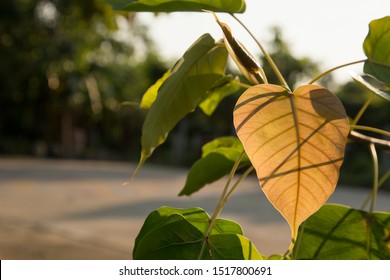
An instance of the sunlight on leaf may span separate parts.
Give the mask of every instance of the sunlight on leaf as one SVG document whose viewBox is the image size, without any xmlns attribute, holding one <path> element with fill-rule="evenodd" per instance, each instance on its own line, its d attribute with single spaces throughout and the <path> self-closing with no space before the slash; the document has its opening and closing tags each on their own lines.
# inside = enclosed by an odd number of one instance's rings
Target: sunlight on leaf
<svg viewBox="0 0 390 280">
<path fill-rule="evenodd" d="M 243 152 L 244 149 L 240 141 L 235 137 L 220 137 L 206 144 L 202 147 L 202 158 L 195 162 L 192 166 L 188 174 L 184 188 L 179 195 L 190 195 L 204 187 L 206 185 L 216 181 L 226 175 L 229 174 L 233 166 Z M 239 166 L 241 168 L 250 164 L 248 157 L 244 156 Z"/>
<path fill-rule="evenodd" d="M 193 111 L 205 97 L 210 89 L 214 87 L 225 75 L 224 74 L 227 61 L 227 50 L 222 44 L 216 44 L 214 40 L 209 34 L 205 34 L 198 39 L 186 52 L 171 70 L 171 73 L 158 89 L 158 94 L 146 117 L 142 130 L 141 142 L 142 146 L 141 157 L 140 162 L 132 178 L 134 178 L 147 158 L 151 156 L 155 148 L 164 143 L 169 133 L 176 124 L 189 113 Z"/>
<path fill-rule="evenodd" d="M 158 94 L 158 90 L 159 90 L 161 86 L 169 76 L 171 72 L 171 70 L 168 70 L 167 72 L 150 87 L 148 89 L 143 96 L 140 105 L 140 107 L 144 109 L 149 109 L 152 105 L 156 99 Z"/>
<path fill-rule="evenodd" d="M 359 84 L 373 93 L 387 100 L 388 101 L 390 101 L 390 88 L 383 83 L 379 81 L 374 77 L 370 75 L 361 75 L 353 74 L 352 76 L 355 81 Z"/>
<path fill-rule="evenodd" d="M 386 16 L 386 17 L 379 19 L 371 21 L 369 25 L 369 32 L 367 36 L 364 41 L 363 47 L 366 55 L 368 59 L 365 63 L 364 68 L 364 72 L 373 76 L 390 86 L 390 20 L 390 16 Z"/>
<path fill-rule="evenodd" d="M 233 79 L 231 76 L 227 76 L 222 79 L 221 83 L 209 90 L 208 94 L 205 98 L 199 105 L 199 106 L 206 115 L 211 116 L 222 100 L 226 97 L 238 91 L 240 87 L 237 82 L 238 82 L 238 78 Z"/>
<path fill-rule="evenodd" d="M 215 1 L 205 0 L 137 0 L 107 0 L 111 5 L 114 9 L 121 10 L 133 11 L 162 12 L 189 11 L 201 12 L 204 9 L 211 10 L 217 12 L 242 13 L 246 10 L 245 0 L 219 0 Z"/>
<path fill-rule="evenodd" d="M 333 192 L 338 180 L 340 167 L 343 161 L 349 126 L 345 110 L 338 98 L 324 88 L 314 85 L 308 85 L 300 87 L 291 93 L 281 86 L 273 85 L 256 85 L 244 92 L 237 102 L 234 112 L 234 126 L 248 156 L 256 170 L 260 185 L 269 200 L 284 217 L 290 225 L 294 241 L 299 225 L 322 206 Z"/>
<path fill-rule="evenodd" d="M 332 260 L 341 259 L 352 260 L 377 259 L 390 260 L 390 213 L 370 213 L 340 205 L 324 205 L 319 211 L 312 216 L 305 222 L 304 231 L 301 237 L 300 247 L 295 248 L 294 255 L 296 259 Z"/>
</svg>

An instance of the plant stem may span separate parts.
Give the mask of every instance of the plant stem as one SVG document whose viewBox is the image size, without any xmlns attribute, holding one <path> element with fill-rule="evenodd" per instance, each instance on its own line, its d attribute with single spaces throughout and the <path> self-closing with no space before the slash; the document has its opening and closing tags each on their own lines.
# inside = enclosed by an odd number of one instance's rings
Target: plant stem
<svg viewBox="0 0 390 280">
<path fill-rule="evenodd" d="M 360 60 L 352 62 L 351 62 L 341 65 L 337 66 L 326 71 L 317 76 L 308 83 L 308 84 L 312 84 L 318 80 L 334 71 L 344 67 L 350 66 L 356 64 L 362 63 L 366 61 L 366 59 L 362 59 L 364 60 Z"/>
<path fill-rule="evenodd" d="M 390 170 L 386 170 L 388 171 L 379 179 L 378 184 L 378 188 L 380 188 L 390 177 Z"/>
<path fill-rule="evenodd" d="M 351 129 L 356 130 L 363 130 L 372 132 L 384 135 L 390 137 L 390 132 L 376 128 L 367 126 L 355 125 L 350 125 Z"/>
<path fill-rule="evenodd" d="M 303 236 L 306 223 L 306 221 L 305 221 L 301 224 L 297 240 L 296 241 L 293 249 L 296 249 L 291 252 L 291 259 L 296 259 L 296 257 L 300 249 L 300 248 L 302 237 Z"/>
<path fill-rule="evenodd" d="M 255 169 L 253 168 L 255 167 L 251 166 L 242 174 L 236 182 L 231 188 L 229 192 L 227 194 L 225 198 L 225 204 L 228 201 L 231 196 L 238 185 Z"/>
<path fill-rule="evenodd" d="M 240 81 L 234 80 L 231 82 L 238 86 L 242 88 L 248 89 L 249 88 L 253 86 L 248 84 L 247 84 L 239 82 Z"/>
<path fill-rule="evenodd" d="M 379 148 L 390 151 L 390 141 L 388 140 L 381 139 L 368 136 L 360 133 L 356 131 L 350 131 L 349 138 L 350 139 L 356 142 L 359 142 L 365 144 L 374 144 Z"/>
<path fill-rule="evenodd" d="M 370 150 L 373 162 L 373 185 L 372 192 L 371 205 L 369 211 L 371 215 L 375 209 L 377 195 L 378 187 L 378 160 L 377 153 L 375 147 L 375 146 L 372 142 L 370 145 Z M 367 223 L 367 242 L 366 246 L 367 258 L 370 259 L 370 253 L 372 245 L 372 240 L 371 236 L 372 228 L 372 220 L 368 218 Z"/>
<path fill-rule="evenodd" d="M 236 161 L 230 172 L 229 176 L 221 195 L 213 214 L 209 221 L 209 225 L 206 232 L 199 255 L 198 256 L 199 261 L 202 257 L 206 246 L 207 239 L 214 225 L 216 220 L 221 212 L 226 202 L 226 195 L 228 191 L 229 187 L 230 184 L 236 172 L 241 161 L 245 155 L 245 151 L 243 151 Z"/>
<path fill-rule="evenodd" d="M 257 44 L 264 56 L 267 61 L 270 65 L 278 79 L 281 84 L 285 87 L 291 91 L 287 83 L 276 64 L 275 63 L 262 44 L 254 35 L 243 22 L 239 19 L 232 13 L 230 15 L 244 28 Z"/>
<path fill-rule="evenodd" d="M 377 194 L 379 183 L 379 178 L 378 180 L 379 175 L 378 166 L 378 159 L 376 150 L 374 144 L 370 144 L 370 150 L 373 162 L 373 184 L 372 195 L 370 211 L 368 212 L 372 213 L 374 211 L 376 203 Z"/>
<path fill-rule="evenodd" d="M 379 179 L 378 184 L 378 190 L 390 177 L 390 170 L 389 170 Z M 366 199 L 361 207 L 361 209 L 363 209 L 364 210 L 370 201 L 372 196 L 372 192 L 370 192 Z"/>
<path fill-rule="evenodd" d="M 351 126 L 356 125 L 358 121 L 359 121 L 361 117 L 372 101 L 373 99 L 373 94 L 371 93 L 369 97 L 363 105 L 355 117 L 351 124 Z"/>
</svg>

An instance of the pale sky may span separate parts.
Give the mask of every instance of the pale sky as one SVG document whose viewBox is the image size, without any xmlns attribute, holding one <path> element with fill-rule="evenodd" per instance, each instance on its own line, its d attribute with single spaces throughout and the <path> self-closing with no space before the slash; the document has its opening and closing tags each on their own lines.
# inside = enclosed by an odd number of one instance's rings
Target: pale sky
<svg viewBox="0 0 390 280">
<path fill-rule="evenodd" d="M 298 57 L 307 56 L 320 63 L 323 70 L 345 63 L 365 58 L 362 47 L 363 41 L 368 32 L 368 24 L 371 20 L 390 15 L 390 0 L 329 0 L 325 1 L 299 0 L 292 1 L 286 0 L 246 0 L 247 8 L 245 14 L 236 14 L 265 45 L 272 38 L 269 29 L 273 26 L 281 26 L 285 40 L 291 45 L 292 53 Z M 150 34 L 163 58 L 175 60 L 180 57 L 191 44 L 204 33 L 209 33 L 217 40 L 223 37 L 221 31 L 211 14 L 205 13 L 180 13 L 162 14 L 156 17 L 151 13 L 139 13 L 139 19 L 148 26 Z M 219 13 L 220 20 L 230 25 L 235 36 L 254 54 L 259 54 L 260 52 L 254 42 L 231 16 Z M 361 65 L 342 69 L 335 72 L 336 78 L 342 82 L 349 78 L 349 70 L 359 73 L 363 70 Z"/>
</svg>

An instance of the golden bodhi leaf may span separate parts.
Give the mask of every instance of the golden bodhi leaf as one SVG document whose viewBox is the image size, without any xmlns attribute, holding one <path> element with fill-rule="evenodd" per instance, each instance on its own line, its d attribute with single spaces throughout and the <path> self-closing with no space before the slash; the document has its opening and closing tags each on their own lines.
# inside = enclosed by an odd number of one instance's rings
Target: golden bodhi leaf
<svg viewBox="0 0 390 280">
<path fill-rule="evenodd" d="M 349 125 L 345 109 L 337 97 L 327 90 L 319 86 L 313 85 L 301 86 L 292 93 L 280 86 L 268 84 L 254 86 L 244 92 L 237 102 L 234 112 L 234 124 L 239 138 L 242 142 L 246 152 L 256 170 L 260 185 L 267 197 L 277 210 L 284 216 L 291 228 L 293 240 L 295 241 L 299 225 L 322 206 L 334 191 L 339 175 L 339 170 L 343 160 L 345 147 L 349 130 Z"/>
</svg>

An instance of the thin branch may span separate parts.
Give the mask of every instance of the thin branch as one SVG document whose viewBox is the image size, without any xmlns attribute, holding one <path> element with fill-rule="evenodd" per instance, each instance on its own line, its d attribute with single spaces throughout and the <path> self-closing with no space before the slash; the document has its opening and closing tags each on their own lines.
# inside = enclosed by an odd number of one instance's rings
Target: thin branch
<svg viewBox="0 0 390 280">
<path fill-rule="evenodd" d="M 379 173 L 378 158 L 375 146 L 372 142 L 370 145 L 370 150 L 373 162 L 373 182 L 372 197 L 371 202 L 370 213 L 372 213 L 373 212 L 375 208 L 377 195 L 379 182 Z"/>
<path fill-rule="evenodd" d="M 368 97 L 366 101 L 360 109 L 351 123 L 351 126 L 357 124 L 361 117 L 364 113 L 368 107 L 371 103 L 373 99 L 374 94 L 371 93 L 369 97 Z"/>
<path fill-rule="evenodd" d="M 278 79 L 281 84 L 288 89 L 289 89 L 289 87 L 287 83 L 276 64 L 275 63 L 262 44 L 254 35 L 243 22 L 239 19 L 232 13 L 230 15 L 244 28 L 253 39 L 256 43 L 260 49 L 268 63 L 269 63 L 271 67 Z"/>
<path fill-rule="evenodd" d="M 368 131 L 390 137 L 390 132 L 380 129 L 372 127 L 367 126 L 355 125 L 351 125 L 351 129 L 356 130 L 361 130 Z"/>
<path fill-rule="evenodd" d="M 364 144 L 375 144 L 376 147 L 381 149 L 388 150 L 390 151 L 390 141 L 376 138 L 365 135 L 355 131 L 351 131 L 349 135 L 349 139 L 353 141 L 358 142 Z"/>
<path fill-rule="evenodd" d="M 245 152 L 243 151 L 236 161 L 230 172 L 229 176 L 221 195 L 213 214 L 209 221 L 209 225 L 206 232 L 206 237 L 203 241 L 201 249 L 199 254 L 198 257 L 199 261 L 202 258 L 204 251 L 206 247 L 207 239 L 214 225 L 226 202 L 226 195 L 228 191 L 231 182 L 238 168 L 241 161 L 245 155 Z"/>
<path fill-rule="evenodd" d="M 322 73 L 310 81 L 308 84 L 312 84 L 318 80 L 334 71 L 344 67 L 350 66 L 356 64 L 362 63 L 366 61 L 366 59 L 361 60 L 347 63 L 342 65 L 337 66 L 326 71 Z"/>
</svg>

